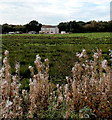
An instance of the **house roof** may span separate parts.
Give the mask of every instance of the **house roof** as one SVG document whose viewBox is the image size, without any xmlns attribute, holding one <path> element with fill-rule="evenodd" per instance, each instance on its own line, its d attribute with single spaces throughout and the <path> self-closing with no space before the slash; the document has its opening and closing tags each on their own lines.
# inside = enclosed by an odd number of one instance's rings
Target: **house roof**
<svg viewBox="0 0 112 120">
<path fill-rule="evenodd" d="M 42 28 L 54 28 L 58 26 L 46 25 L 42 25 Z"/>
</svg>

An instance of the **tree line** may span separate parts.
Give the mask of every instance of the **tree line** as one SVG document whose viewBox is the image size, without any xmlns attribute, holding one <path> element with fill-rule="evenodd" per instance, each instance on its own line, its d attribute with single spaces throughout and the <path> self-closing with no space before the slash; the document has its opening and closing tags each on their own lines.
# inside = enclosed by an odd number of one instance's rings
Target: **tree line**
<svg viewBox="0 0 112 120">
<path fill-rule="evenodd" d="M 63 22 L 59 23 L 58 28 L 59 26 L 59 31 L 62 32 L 60 31 L 65 31 L 71 33 L 76 33 L 91 32 L 111 32 L 112 30 L 112 21 L 98 21 L 98 22 L 94 20 L 93 21 L 85 22 L 81 21 L 75 22 L 77 21 Z"/>
<path fill-rule="evenodd" d="M 3 34 L 11 32 L 17 32 L 18 31 L 20 33 L 28 33 L 30 31 L 36 31 L 34 32 L 39 33 L 40 29 L 41 31 L 42 24 L 35 20 L 33 20 L 27 24 L 23 25 L 10 25 L 6 23 L 6 24 L 1 25 L 2 31 Z"/>
<path fill-rule="evenodd" d="M 78 21 L 78 22 L 74 20 L 75 21 L 63 22 L 62 22 L 58 24 L 59 32 L 64 31 L 68 33 L 77 33 L 92 32 L 111 32 L 112 30 L 112 20 L 110 21 L 95 21 L 95 20 L 87 22 L 82 21 Z M 39 33 L 40 29 L 41 31 L 42 24 L 35 20 L 32 20 L 32 21 L 24 25 L 14 25 L 10 24 L 12 25 L 5 23 L 7 24 L 0 25 L 0 28 L 2 28 L 2 33 L 4 34 L 6 33 L 19 31 L 21 33 L 28 33 L 30 31 L 36 31 L 34 32 Z"/>
</svg>

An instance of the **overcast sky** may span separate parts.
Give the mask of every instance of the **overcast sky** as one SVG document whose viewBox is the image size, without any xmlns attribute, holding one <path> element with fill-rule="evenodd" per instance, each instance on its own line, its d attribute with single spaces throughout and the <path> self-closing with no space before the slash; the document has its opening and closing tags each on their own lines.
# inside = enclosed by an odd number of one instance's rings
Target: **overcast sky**
<svg viewBox="0 0 112 120">
<path fill-rule="evenodd" d="M 110 1 L 112 0 L 0 0 L 0 24 L 6 23 L 11 24 L 24 24 L 28 23 L 32 20 L 37 20 L 39 23 L 46 24 L 56 25 L 60 23 L 60 22 L 64 22 L 72 20 L 81 21 L 87 21 L 94 20 L 98 21 L 103 20 L 103 21 L 108 20 L 106 21 L 110 20 Z"/>
</svg>

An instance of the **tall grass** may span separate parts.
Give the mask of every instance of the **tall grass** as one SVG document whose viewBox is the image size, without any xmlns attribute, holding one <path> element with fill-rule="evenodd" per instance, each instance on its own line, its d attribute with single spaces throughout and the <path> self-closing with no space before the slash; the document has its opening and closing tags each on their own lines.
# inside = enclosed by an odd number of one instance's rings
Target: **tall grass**
<svg viewBox="0 0 112 120">
<path fill-rule="evenodd" d="M 49 60 L 47 59 L 46 58 L 44 62 L 41 61 L 41 57 L 38 55 L 36 55 L 36 59 L 34 62 L 37 70 L 34 70 L 33 66 L 28 66 L 31 73 L 31 77 L 29 81 L 29 91 L 23 89 L 22 91 L 20 88 L 21 84 L 20 83 L 20 72 L 19 74 L 20 67 L 19 63 L 15 63 L 15 75 L 11 75 L 11 67 L 9 61 L 9 51 L 6 50 L 4 54 L 5 54 L 5 58 L 3 60 L 3 66 L 0 70 L 0 87 L 1 85 L 0 92 L 0 118 L 19 118 L 26 119 L 30 118 L 34 118 L 43 119 L 41 118 L 50 119 L 81 119 L 85 118 L 94 119 L 108 119 L 108 120 L 112 118 L 112 71 L 109 65 L 107 60 L 102 58 L 102 54 L 101 50 L 96 50 L 93 55 L 93 59 L 90 59 L 86 52 L 85 48 L 81 53 L 76 53 L 76 55 L 79 59 L 75 64 L 71 71 L 72 73 L 72 77 L 70 77 L 66 76 L 66 84 L 62 84 L 62 85 L 57 84 L 57 85 L 50 82 L 49 77 Z"/>
</svg>

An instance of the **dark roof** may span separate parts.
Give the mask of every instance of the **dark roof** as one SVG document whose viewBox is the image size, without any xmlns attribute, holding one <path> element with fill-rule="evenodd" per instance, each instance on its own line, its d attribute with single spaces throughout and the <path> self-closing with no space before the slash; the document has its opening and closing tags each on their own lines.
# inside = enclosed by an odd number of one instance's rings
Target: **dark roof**
<svg viewBox="0 0 112 120">
<path fill-rule="evenodd" d="M 58 26 L 46 25 L 42 25 L 42 28 L 54 28 Z"/>
</svg>

